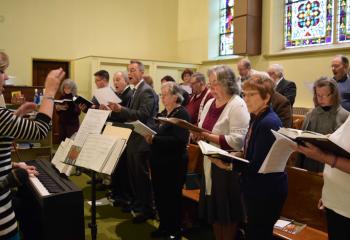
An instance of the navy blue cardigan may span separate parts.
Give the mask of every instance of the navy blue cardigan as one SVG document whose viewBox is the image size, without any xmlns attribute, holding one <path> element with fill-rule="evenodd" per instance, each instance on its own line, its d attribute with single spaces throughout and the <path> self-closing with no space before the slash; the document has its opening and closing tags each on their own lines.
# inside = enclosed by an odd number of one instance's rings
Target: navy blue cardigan
<svg viewBox="0 0 350 240">
<path fill-rule="evenodd" d="M 272 108 L 267 108 L 263 113 L 254 118 L 252 118 L 249 127 L 252 128 L 250 137 L 248 142 L 245 143 L 246 152 L 244 157 L 251 162 L 248 167 L 242 168 L 242 184 L 244 193 L 253 196 L 258 196 L 282 193 L 287 192 L 287 177 L 286 172 L 265 174 L 259 174 L 258 172 L 264 160 L 275 140 L 274 136 L 270 129 L 278 130 L 282 125 L 281 121 Z"/>
</svg>

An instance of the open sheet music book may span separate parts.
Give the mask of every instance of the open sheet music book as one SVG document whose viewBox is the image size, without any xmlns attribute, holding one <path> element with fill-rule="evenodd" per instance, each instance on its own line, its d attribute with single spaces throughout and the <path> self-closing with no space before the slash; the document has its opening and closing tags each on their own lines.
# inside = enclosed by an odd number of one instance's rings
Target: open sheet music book
<svg viewBox="0 0 350 240">
<path fill-rule="evenodd" d="M 133 126 L 133 130 L 137 133 L 143 136 L 150 135 L 155 135 L 156 133 L 156 132 L 140 121 L 138 119 L 137 121 L 129 122 L 125 122 L 125 124 L 129 124 Z"/>
<path fill-rule="evenodd" d="M 343 157 L 350 158 L 350 154 L 349 149 L 347 150 L 343 148 L 338 144 L 337 145 L 338 138 L 334 137 L 335 135 L 328 136 L 314 132 L 295 129 L 289 128 L 282 128 L 277 132 L 279 133 L 286 137 L 287 137 L 300 144 L 303 144 L 303 142 L 308 142 L 322 149 L 323 150 L 331 152 Z"/>
<path fill-rule="evenodd" d="M 81 146 L 72 145 L 64 161 L 67 164 L 81 167 L 109 175 L 111 175 L 115 168 L 118 162 L 120 157 L 124 150 L 126 146 L 127 141 L 131 133 L 131 129 L 121 129 L 117 127 L 110 126 L 106 126 L 106 127 L 102 135 L 100 134 L 88 134 L 88 135 L 83 145 Z"/>
<path fill-rule="evenodd" d="M 182 119 L 172 117 L 170 118 L 163 117 L 159 117 L 155 119 L 159 121 L 162 123 L 166 123 L 175 125 L 180 127 L 183 128 L 187 129 L 194 132 L 209 132 L 209 133 L 211 132 L 207 130 L 199 127 L 186 121 Z"/>
<path fill-rule="evenodd" d="M 65 174 L 66 176 L 70 176 L 72 171 L 73 171 L 74 167 L 70 165 L 63 163 L 63 162 L 68 154 L 68 153 L 70 149 L 73 144 L 73 140 L 67 138 L 63 141 L 62 141 L 57 150 L 51 162 L 56 168 L 59 172 Z"/>
<path fill-rule="evenodd" d="M 225 162 L 230 163 L 242 163 L 249 164 L 249 161 L 245 159 L 229 154 L 228 152 L 210 144 L 204 141 L 199 141 L 198 144 L 203 154 L 211 157 L 218 158 Z"/>
</svg>

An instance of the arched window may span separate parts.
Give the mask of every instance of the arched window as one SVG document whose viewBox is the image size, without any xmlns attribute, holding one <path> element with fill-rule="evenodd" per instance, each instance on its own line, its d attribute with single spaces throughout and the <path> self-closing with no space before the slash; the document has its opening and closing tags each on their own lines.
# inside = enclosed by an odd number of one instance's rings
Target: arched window
<svg viewBox="0 0 350 240">
<path fill-rule="evenodd" d="M 220 18 L 219 22 L 220 26 L 219 27 L 220 31 L 219 32 L 219 54 L 220 56 L 233 55 L 233 43 L 234 45 L 233 38 L 234 31 L 233 24 L 234 4 L 234 0 L 220 0 Z"/>
<path fill-rule="evenodd" d="M 311 46 L 320 45 L 333 44 L 334 4 L 333 0 L 285 0 L 285 48 L 290 48 Z"/>
</svg>

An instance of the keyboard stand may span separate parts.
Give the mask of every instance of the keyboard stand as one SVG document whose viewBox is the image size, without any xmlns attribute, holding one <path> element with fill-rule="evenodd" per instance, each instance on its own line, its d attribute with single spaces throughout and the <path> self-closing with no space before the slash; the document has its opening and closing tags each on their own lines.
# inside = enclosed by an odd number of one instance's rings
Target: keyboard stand
<svg viewBox="0 0 350 240">
<path fill-rule="evenodd" d="M 96 240 L 97 238 L 97 233 L 96 214 L 96 172 L 91 170 L 92 175 L 91 178 L 91 221 L 88 225 L 90 229 L 91 227 L 91 234 L 92 240 Z"/>
</svg>

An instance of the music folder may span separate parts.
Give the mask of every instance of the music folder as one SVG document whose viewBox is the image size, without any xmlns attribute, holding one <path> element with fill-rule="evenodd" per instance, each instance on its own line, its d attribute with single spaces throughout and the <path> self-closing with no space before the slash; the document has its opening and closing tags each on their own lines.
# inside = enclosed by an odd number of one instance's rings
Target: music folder
<svg viewBox="0 0 350 240">
<path fill-rule="evenodd" d="M 159 117 L 154 119 L 162 123 L 166 123 L 175 125 L 180 127 L 183 128 L 187 129 L 194 132 L 207 132 L 211 133 L 211 132 L 205 129 L 199 127 L 193 124 L 192 124 L 185 120 L 177 118 L 172 117 L 170 118 L 163 117 Z"/>
</svg>

